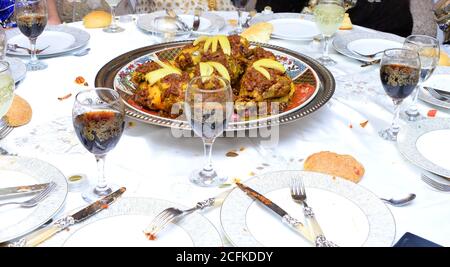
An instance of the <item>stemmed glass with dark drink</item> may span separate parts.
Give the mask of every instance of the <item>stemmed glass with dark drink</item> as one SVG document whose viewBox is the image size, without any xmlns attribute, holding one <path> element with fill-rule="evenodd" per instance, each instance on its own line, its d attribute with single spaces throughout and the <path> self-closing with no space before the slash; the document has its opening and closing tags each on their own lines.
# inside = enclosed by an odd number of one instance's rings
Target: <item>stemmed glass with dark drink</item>
<svg viewBox="0 0 450 267">
<path fill-rule="evenodd" d="M 417 99 L 420 92 L 421 84 L 428 80 L 431 76 L 438 65 L 440 53 L 440 47 L 439 42 L 436 38 L 428 36 L 422 35 L 411 35 L 405 39 L 404 43 L 403 48 L 414 50 L 418 52 L 420 57 L 421 65 L 420 79 L 417 88 L 413 93 L 413 98 L 412 103 L 405 112 L 407 116 L 409 121 L 415 121 L 421 118 L 423 118 L 420 114 L 417 108 Z"/>
<path fill-rule="evenodd" d="M 205 157 L 207 160 L 205 165 L 201 170 L 196 170 L 190 175 L 190 179 L 194 184 L 205 187 L 212 186 L 216 186 L 224 183 L 227 179 L 223 176 L 219 176 L 213 168 L 211 159 L 212 151 L 212 147 L 215 140 L 226 129 L 231 116 L 233 112 L 233 101 L 231 88 L 228 81 L 218 76 L 203 76 L 192 79 L 187 88 L 185 99 L 185 112 L 187 119 L 195 133 L 203 139 Z"/>
<path fill-rule="evenodd" d="M 400 109 L 400 105 L 404 99 L 412 93 L 416 87 L 419 81 L 421 65 L 419 55 L 416 51 L 407 49 L 389 49 L 384 52 L 381 62 L 380 76 L 383 87 L 388 96 L 392 98 L 395 106 L 395 115 L 391 127 L 386 130 L 380 131 L 380 136 L 386 140 L 395 141 L 397 140 L 397 136 L 400 129 L 398 122 Z"/>
<path fill-rule="evenodd" d="M 16 0 L 15 7 L 15 15 L 17 24 L 20 30 L 23 34 L 29 38 L 31 46 L 31 58 L 27 65 L 27 70 L 32 71 L 41 70 L 47 68 L 47 64 L 43 62 L 38 60 L 36 53 L 36 42 L 38 37 L 44 30 L 47 24 L 48 13 L 47 12 L 47 5 L 46 0 Z"/>
<path fill-rule="evenodd" d="M 118 93 L 112 89 L 104 88 L 98 88 L 84 91 L 77 94 L 73 108 L 72 117 L 75 131 L 80 141 L 88 151 L 95 155 L 98 169 L 98 182 L 95 187 L 91 187 L 81 195 L 86 201 L 91 202 L 108 194 L 113 191 L 113 186 L 107 184 L 104 172 L 105 160 L 106 154 L 115 147 L 121 138 L 124 128 L 124 106 Z"/>
<path fill-rule="evenodd" d="M 248 2 L 248 0 L 232 0 L 233 4 L 236 8 L 238 13 L 238 19 L 237 28 L 231 31 L 229 34 L 240 34 L 243 32 L 242 15 L 242 14 L 245 10 L 245 8 Z"/>
</svg>

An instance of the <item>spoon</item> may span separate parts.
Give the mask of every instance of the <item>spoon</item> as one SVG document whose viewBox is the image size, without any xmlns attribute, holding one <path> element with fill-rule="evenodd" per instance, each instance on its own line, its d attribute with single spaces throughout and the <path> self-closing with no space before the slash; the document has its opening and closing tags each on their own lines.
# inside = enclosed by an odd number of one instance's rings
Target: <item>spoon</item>
<svg viewBox="0 0 450 267">
<path fill-rule="evenodd" d="M 405 197 L 398 199 L 394 199 L 392 198 L 388 200 L 389 199 L 379 198 L 383 201 L 393 206 L 394 206 L 398 207 L 403 206 L 409 203 L 415 199 L 416 197 L 416 195 L 411 193 Z"/>
<path fill-rule="evenodd" d="M 91 49 L 92 48 L 85 48 L 87 49 L 83 49 L 79 51 L 73 53 L 72 55 L 74 56 L 81 57 L 87 55 Z"/>
</svg>

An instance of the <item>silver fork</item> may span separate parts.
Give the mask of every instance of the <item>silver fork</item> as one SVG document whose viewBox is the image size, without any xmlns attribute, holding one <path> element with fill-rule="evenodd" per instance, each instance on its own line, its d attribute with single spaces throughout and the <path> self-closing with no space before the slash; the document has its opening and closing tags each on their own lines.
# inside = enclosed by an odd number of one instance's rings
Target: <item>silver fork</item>
<svg viewBox="0 0 450 267">
<path fill-rule="evenodd" d="M 38 194 L 32 198 L 26 201 L 20 202 L 14 202 L 0 203 L 0 207 L 3 206 L 7 205 L 11 205 L 16 204 L 14 205 L 19 205 L 24 208 L 28 208 L 36 206 L 39 202 L 40 202 L 52 192 L 56 186 L 56 184 L 55 182 L 51 182 L 47 187 Z"/>
<path fill-rule="evenodd" d="M 423 181 L 428 185 L 437 190 L 445 192 L 450 192 L 450 186 L 445 184 L 440 183 L 428 177 L 426 174 L 422 173 L 421 177 L 422 181 Z"/>
<path fill-rule="evenodd" d="M 337 247 L 337 245 L 332 242 L 327 240 L 321 228 L 316 219 L 312 208 L 307 205 L 306 198 L 307 200 L 306 192 L 302 178 L 292 178 L 290 186 L 291 193 L 291 197 L 293 201 L 303 206 L 303 211 L 306 220 L 311 232 L 315 239 L 315 243 L 316 247 Z"/>
<path fill-rule="evenodd" d="M 31 49 L 17 45 L 18 44 L 7 44 L 7 49 L 16 53 L 17 49 L 21 49 L 25 50 L 30 54 L 32 53 Z M 45 50 L 49 48 L 49 44 L 48 46 L 42 49 L 36 49 L 36 54 L 40 54 L 41 53 Z"/>
<path fill-rule="evenodd" d="M 0 120 L 0 140 L 5 138 L 14 128 L 15 127 L 10 126 L 3 118 L 1 119 Z"/>
<path fill-rule="evenodd" d="M 170 223 L 174 221 L 182 218 L 198 210 L 202 210 L 209 207 L 216 207 L 220 205 L 223 201 L 225 197 L 232 190 L 227 190 L 215 197 L 207 199 L 196 204 L 195 207 L 185 210 L 181 210 L 177 208 L 173 207 L 168 208 L 159 213 L 152 221 L 149 225 L 144 231 L 145 234 L 150 237 L 154 237 Z"/>
</svg>

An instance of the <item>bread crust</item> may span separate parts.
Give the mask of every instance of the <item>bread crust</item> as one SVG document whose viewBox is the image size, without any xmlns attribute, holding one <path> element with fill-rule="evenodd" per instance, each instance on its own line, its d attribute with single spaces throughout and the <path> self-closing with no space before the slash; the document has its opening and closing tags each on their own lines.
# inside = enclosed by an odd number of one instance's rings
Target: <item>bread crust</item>
<svg viewBox="0 0 450 267">
<path fill-rule="evenodd" d="M 351 181 L 357 183 L 361 180 L 365 172 L 364 166 L 360 163 L 353 157 L 349 155 L 342 155 L 327 151 L 323 151 L 311 155 L 305 160 L 304 165 L 304 170 L 318 172 L 340 177 Z"/>
<path fill-rule="evenodd" d="M 30 122 L 32 117 L 32 109 L 28 102 L 19 96 L 15 95 L 11 106 L 6 115 L 5 115 L 7 123 L 11 126 L 16 127 L 22 126 Z"/>
<path fill-rule="evenodd" d="M 261 22 L 253 25 L 247 29 L 242 32 L 241 36 L 246 38 L 247 40 L 256 42 L 260 42 L 265 43 L 269 41 L 273 30 L 273 25 L 267 22 Z"/>
<path fill-rule="evenodd" d="M 110 25 L 111 23 L 112 17 L 111 19 L 111 14 L 107 12 L 99 10 L 95 10 L 97 11 L 93 11 L 86 15 L 83 19 L 83 25 L 87 28 L 104 28 Z"/>
</svg>

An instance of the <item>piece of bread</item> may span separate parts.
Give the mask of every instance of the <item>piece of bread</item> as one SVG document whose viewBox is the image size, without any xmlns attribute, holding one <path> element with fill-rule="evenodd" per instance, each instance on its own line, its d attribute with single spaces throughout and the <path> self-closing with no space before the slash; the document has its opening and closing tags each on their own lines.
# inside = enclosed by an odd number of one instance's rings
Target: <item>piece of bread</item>
<svg viewBox="0 0 450 267">
<path fill-rule="evenodd" d="M 83 25 L 87 28 L 104 28 L 110 25 L 111 23 L 112 17 L 110 13 L 103 11 L 98 10 L 88 13 L 83 19 Z"/>
<path fill-rule="evenodd" d="M 247 40 L 256 42 L 267 43 L 270 39 L 273 30 L 273 26 L 271 23 L 265 22 L 261 22 L 253 25 L 241 33 L 241 36 L 246 38 Z"/>
<path fill-rule="evenodd" d="M 348 13 L 345 13 L 345 14 L 342 25 L 341 26 L 339 29 L 340 30 L 351 30 L 353 27 L 351 20 Z"/>
<path fill-rule="evenodd" d="M 359 182 L 363 176 L 365 172 L 363 165 L 359 163 L 356 159 L 349 155 L 340 155 L 332 152 L 326 151 L 321 152 L 310 155 L 305 161 L 304 164 L 304 170 L 318 172 L 340 177 L 351 181 L 355 183 Z"/>
<path fill-rule="evenodd" d="M 440 55 L 439 66 L 450 66 L 450 58 L 448 54 L 446 52 L 442 51 L 441 51 Z"/>
<path fill-rule="evenodd" d="M 5 116 L 6 121 L 10 126 L 17 127 L 24 125 L 30 122 L 32 117 L 32 111 L 31 107 L 28 102 L 19 96 L 15 95 L 12 103 L 10 108 Z"/>
</svg>

